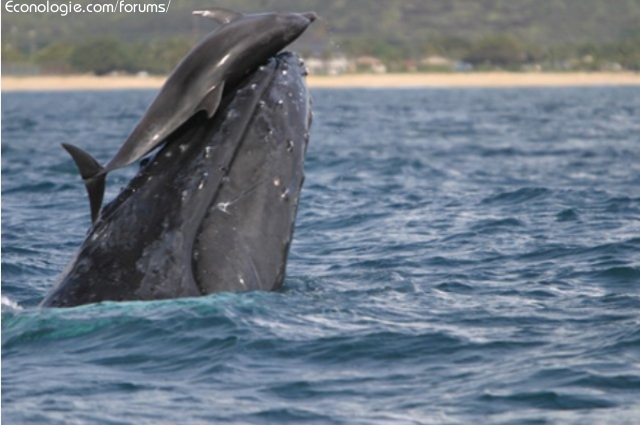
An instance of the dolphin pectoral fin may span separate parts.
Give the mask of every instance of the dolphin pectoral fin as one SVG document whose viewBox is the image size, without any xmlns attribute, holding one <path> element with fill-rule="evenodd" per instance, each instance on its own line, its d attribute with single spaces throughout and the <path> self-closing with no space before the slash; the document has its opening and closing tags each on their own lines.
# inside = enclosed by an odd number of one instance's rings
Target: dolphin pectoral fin
<svg viewBox="0 0 640 425">
<path fill-rule="evenodd" d="M 72 157 L 84 181 L 90 203 L 92 223 L 95 223 L 98 217 L 103 199 L 105 187 L 106 174 L 103 173 L 104 168 L 89 154 L 81 149 L 71 144 L 63 143 L 62 146 Z"/>
<path fill-rule="evenodd" d="M 207 115 L 209 119 L 213 117 L 220 104 L 224 90 L 224 81 L 221 84 L 215 87 L 208 92 L 198 106 L 195 111 L 196 112 L 203 110 L 207 112 Z"/>
<path fill-rule="evenodd" d="M 227 24 L 243 17 L 243 14 L 226 9 L 222 8 L 216 8 L 212 9 L 202 10 L 193 11 L 192 14 L 196 15 L 200 15 L 211 19 L 216 21 L 222 24 Z"/>
</svg>

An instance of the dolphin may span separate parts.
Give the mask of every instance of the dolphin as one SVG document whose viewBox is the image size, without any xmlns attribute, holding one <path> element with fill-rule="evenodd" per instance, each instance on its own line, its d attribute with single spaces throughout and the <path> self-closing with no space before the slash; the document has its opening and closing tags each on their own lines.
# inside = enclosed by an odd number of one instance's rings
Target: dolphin
<svg viewBox="0 0 640 425">
<path fill-rule="evenodd" d="M 245 15 L 224 9 L 213 9 L 193 12 L 223 24 L 207 36 L 190 51 L 176 67 L 131 133 L 114 157 L 103 167 L 88 153 L 70 144 L 63 144 L 76 163 L 85 184 L 89 196 L 92 221 L 96 222 L 102 203 L 107 173 L 138 160 L 160 145 L 167 137 L 197 112 L 205 111 L 210 119 L 215 114 L 225 91 L 232 90 L 244 77 L 299 37 L 316 18 L 315 13 L 270 13 Z"/>
<path fill-rule="evenodd" d="M 142 165 L 138 173 L 112 202 L 104 207 L 99 221 L 93 224 L 75 257 L 40 304 L 44 307 L 69 307 L 105 301 L 152 300 L 200 296 L 212 293 L 278 289 L 282 285 L 304 176 L 304 163 L 311 123 L 311 100 L 305 81 L 306 72 L 299 56 L 289 53 L 281 53 L 258 69 L 223 98 L 218 112 L 211 118 L 202 113 L 195 115 L 168 137 L 165 145 Z"/>
</svg>

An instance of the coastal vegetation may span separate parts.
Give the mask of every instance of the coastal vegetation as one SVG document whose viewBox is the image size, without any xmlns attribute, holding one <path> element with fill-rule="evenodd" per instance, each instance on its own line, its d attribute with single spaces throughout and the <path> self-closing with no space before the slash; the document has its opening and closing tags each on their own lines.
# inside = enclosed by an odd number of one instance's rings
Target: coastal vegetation
<svg viewBox="0 0 640 425">
<path fill-rule="evenodd" d="M 437 72 L 501 70 L 522 71 L 602 71 L 640 70 L 640 0 L 619 0 L 614 4 L 607 0 L 549 0 L 542 2 L 531 0 L 389 0 L 329 0 L 321 2 L 310 0 L 232 0 L 211 2 L 218 6 L 244 11 L 315 9 L 322 17 L 294 47 L 308 58 L 314 58 L 317 65 L 315 72 Z M 169 13 L 81 13 L 64 15 L 48 13 L 2 13 L 2 64 L 4 74 L 93 72 L 100 75 L 113 72 L 163 74 L 169 72 L 196 41 L 216 25 L 189 13 L 203 4 L 194 0 L 172 2 Z M 88 4 L 89 0 L 78 0 L 77 3 Z"/>
</svg>

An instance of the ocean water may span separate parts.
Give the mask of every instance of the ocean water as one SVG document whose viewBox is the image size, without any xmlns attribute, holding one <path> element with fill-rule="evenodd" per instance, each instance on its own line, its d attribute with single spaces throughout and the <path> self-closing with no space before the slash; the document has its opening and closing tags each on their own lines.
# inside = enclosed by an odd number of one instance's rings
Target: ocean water
<svg viewBox="0 0 640 425">
<path fill-rule="evenodd" d="M 103 162 L 112 156 L 154 95 L 151 91 L 2 93 L 2 421 L 8 424 L 258 424 L 291 423 L 338 424 L 546 424 L 640 424 L 640 88 L 521 89 L 314 90 L 315 117 L 298 220 L 284 290 L 274 293 L 220 294 L 197 299 L 101 304 L 69 309 L 37 309 L 38 304 L 77 249 L 89 225 L 88 203 L 73 163 L 58 145 L 63 141 L 84 146 Z M 110 174 L 108 198 L 114 197 L 136 170 L 132 167 Z"/>
</svg>

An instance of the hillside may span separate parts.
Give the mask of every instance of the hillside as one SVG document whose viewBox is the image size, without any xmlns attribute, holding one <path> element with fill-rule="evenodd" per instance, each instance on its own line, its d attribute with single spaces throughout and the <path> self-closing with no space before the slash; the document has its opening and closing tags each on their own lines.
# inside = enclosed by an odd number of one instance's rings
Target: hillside
<svg viewBox="0 0 640 425">
<path fill-rule="evenodd" d="M 315 49 L 326 47 L 333 50 L 338 49 L 341 42 L 354 37 L 385 40 L 392 43 L 410 46 L 435 35 L 475 39 L 491 33 L 509 33 L 528 43 L 543 45 L 570 43 L 605 43 L 632 33 L 640 33 L 640 0 L 368 0 L 221 0 L 215 1 L 173 0 L 168 13 L 72 13 L 68 15 L 28 13 L 8 13 L 3 2 L 2 25 L 3 45 L 9 43 L 22 50 L 33 50 L 60 40 L 75 42 L 95 37 L 113 36 L 123 41 L 134 41 L 167 38 L 180 35 L 194 38 L 205 33 L 213 25 L 191 16 L 190 11 L 204 7 L 221 6 L 249 12 L 273 10 L 316 10 L 324 19 L 315 24 L 312 31 L 303 41 L 304 46 Z M 75 3 L 88 4 L 94 0 L 76 0 Z"/>
</svg>

